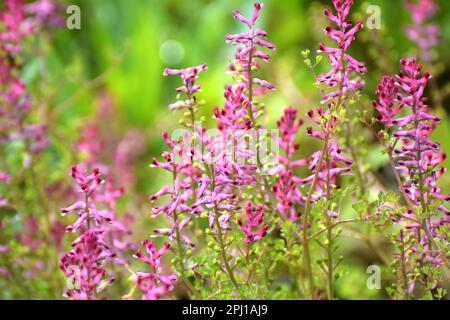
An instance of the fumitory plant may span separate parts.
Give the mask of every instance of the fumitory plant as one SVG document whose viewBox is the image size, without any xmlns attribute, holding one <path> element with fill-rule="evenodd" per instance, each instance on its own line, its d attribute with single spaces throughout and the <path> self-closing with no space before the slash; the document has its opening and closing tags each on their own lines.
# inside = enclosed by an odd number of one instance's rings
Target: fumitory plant
<svg viewBox="0 0 450 320">
<path fill-rule="evenodd" d="M 154 5 L 158 26 L 150 19 L 128 28 L 114 25 L 115 16 L 97 12 L 102 28 L 93 20 L 85 25 L 92 33 L 64 30 L 66 5 L 61 1 L 4 0 L 0 5 L 0 282 L 2 299 L 71 299 L 75 300 L 128 299 L 160 300 L 171 299 L 387 299 L 448 299 L 450 263 L 448 234 L 450 210 L 447 169 L 448 123 L 445 105 L 445 32 L 438 14 L 441 4 L 434 0 L 405 0 L 398 8 L 409 13 L 396 22 L 402 32 L 391 32 L 388 13 L 383 15 L 382 31 L 365 28 L 365 6 L 350 0 L 304 3 L 290 12 L 279 2 L 250 4 L 221 19 L 207 18 L 195 33 L 187 18 L 191 4 L 180 6 Z M 159 24 L 172 18 L 186 29 L 178 36 L 189 35 L 186 44 L 170 39 Z M 294 30 L 306 23 L 295 14 L 307 14 L 313 27 L 301 35 Z M 220 51 L 221 70 L 210 51 L 221 38 L 224 51 Z M 218 39 L 216 31 L 227 20 L 235 31 Z M 69 62 L 63 55 L 79 46 L 86 49 Z M 98 6 L 113 11 L 116 5 L 92 4 L 93 13 Z M 155 111 L 162 100 L 168 101 L 168 110 Z M 176 89 L 162 90 L 165 83 L 176 84 Z M 180 67 L 185 54 L 192 65 Z M 118 34 L 104 32 L 113 23 Z M 313 45 L 315 50 L 301 48 L 303 41 Z M 125 20 L 136 11 L 119 16 Z M 157 100 L 165 92 L 172 97 Z M 199 41 L 207 32 L 209 41 Z M 212 20 L 220 26 L 209 28 Z M 140 93 L 143 84 L 149 91 Z M 134 73 L 146 75 L 134 79 Z"/>
</svg>

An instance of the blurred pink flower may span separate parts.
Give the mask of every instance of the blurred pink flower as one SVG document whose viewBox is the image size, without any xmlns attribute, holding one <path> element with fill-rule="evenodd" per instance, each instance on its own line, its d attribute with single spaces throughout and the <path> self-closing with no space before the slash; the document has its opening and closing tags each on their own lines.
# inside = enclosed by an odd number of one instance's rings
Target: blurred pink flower
<svg viewBox="0 0 450 320">
<path fill-rule="evenodd" d="M 439 8 L 436 0 L 418 0 L 416 1 L 406 0 L 406 6 L 409 10 L 412 16 L 413 24 L 405 28 L 405 31 L 408 37 L 417 44 L 420 50 L 421 59 L 425 61 L 429 61 L 433 60 L 432 49 L 439 44 L 440 33 L 440 29 L 438 25 L 434 23 L 430 23 L 427 21 L 435 16 Z"/>
</svg>

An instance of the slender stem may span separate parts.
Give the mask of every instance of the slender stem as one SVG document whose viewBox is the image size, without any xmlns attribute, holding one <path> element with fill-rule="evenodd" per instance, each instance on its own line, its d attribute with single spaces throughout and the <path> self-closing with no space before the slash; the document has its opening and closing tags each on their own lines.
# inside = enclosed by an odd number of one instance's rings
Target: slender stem
<svg viewBox="0 0 450 320">
<path fill-rule="evenodd" d="M 410 199 L 406 193 L 400 176 L 396 168 L 394 159 L 393 158 L 393 151 L 398 140 L 391 147 L 387 146 L 385 142 L 377 135 L 376 135 L 382 144 L 386 148 L 389 158 L 390 164 L 393 170 L 397 183 L 402 194 L 407 204 L 408 208 L 413 209 L 415 206 Z M 426 220 L 419 217 L 417 217 L 417 223 L 420 223 L 428 239 L 430 247 L 435 247 L 440 253 L 442 259 L 446 267 L 450 270 L 450 263 L 446 255 L 446 251 L 441 248 L 435 241 L 426 223 Z M 419 166 L 419 184 L 420 200 L 422 208 L 424 211 L 426 216 L 428 212 L 428 208 L 424 200 L 423 195 L 423 174 L 421 169 Z M 419 147 L 416 155 L 417 159 L 421 159 L 420 158 L 420 142 L 416 142 L 419 143 Z M 414 118 L 415 124 L 416 130 L 418 126 L 418 121 L 417 117 Z M 415 114 L 416 112 L 416 103 L 415 101 L 412 107 Z"/>
<path fill-rule="evenodd" d="M 324 154 L 328 152 L 328 144 L 331 137 L 328 131 L 329 127 L 329 122 L 327 122 L 323 131 L 324 135 L 324 144 L 321 152 L 321 156 L 319 160 L 313 180 L 306 200 L 304 217 L 303 226 L 303 263 L 308 275 L 310 294 L 311 299 L 314 299 L 315 294 L 314 283 L 314 279 L 312 271 L 312 264 L 309 243 L 308 231 L 309 219 L 311 208 L 312 195 L 315 190 L 324 157 Z M 341 62 L 341 67 L 342 79 L 343 79 L 347 76 L 345 74 L 346 66 L 344 55 L 342 51 Z M 340 94 L 334 107 L 334 111 L 340 111 L 341 105 L 343 98 L 343 94 Z M 343 92 L 343 87 L 344 85 L 343 80 L 340 81 L 339 87 L 341 92 Z M 329 174 L 329 167 L 327 171 L 327 177 Z M 343 31 L 341 27 L 341 31 L 345 33 L 345 28 Z M 322 93 L 325 92 L 321 89 Z"/>
<path fill-rule="evenodd" d="M 409 300 L 408 283 L 406 268 L 405 253 L 405 245 L 403 241 L 402 240 L 401 255 L 401 264 L 404 287 L 404 290 L 405 300 Z"/>
<path fill-rule="evenodd" d="M 196 292 L 188 278 L 186 277 L 185 268 L 185 253 L 184 248 L 182 242 L 181 233 L 179 228 L 178 215 L 176 208 L 173 213 L 173 217 L 175 230 L 175 235 L 180 263 L 181 265 L 180 272 L 182 280 L 186 287 L 191 293 L 195 293 Z M 175 188 L 175 182 L 177 178 L 176 166 L 174 164 L 172 174 L 173 172 L 173 176 L 174 190 Z"/>
<path fill-rule="evenodd" d="M 252 126 L 255 130 L 256 136 L 256 157 L 258 170 L 261 172 L 263 168 L 260 157 L 260 145 L 259 147 L 260 140 L 259 131 L 256 125 L 253 113 L 253 76 L 252 69 L 253 57 L 253 53 L 251 49 L 248 58 L 247 70 L 248 86 L 248 101 L 247 112 L 251 122 Z M 269 197 L 270 204 L 269 205 L 269 209 L 273 212 L 278 210 L 276 205 L 276 201 L 269 184 L 265 176 L 266 175 L 261 175 L 263 182 L 265 192 Z"/>
<path fill-rule="evenodd" d="M 329 300 L 332 300 L 334 295 L 333 292 L 333 287 L 334 277 L 333 273 L 334 269 L 333 256 L 333 227 L 329 217 L 326 211 L 325 214 L 327 221 L 327 242 L 328 240 L 327 249 L 327 295 Z M 326 190 L 328 207 L 331 200 L 331 187 L 332 189 L 330 178 L 330 163 L 328 145 L 328 140 L 325 140 L 325 152 L 326 174 Z"/>
<path fill-rule="evenodd" d="M 408 208 L 413 209 L 415 206 L 407 195 L 405 191 L 399 174 L 395 166 L 395 163 L 390 148 L 385 146 L 387 149 L 391 166 L 393 170 L 397 183 L 402 194 L 407 204 Z M 433 237 L 426 224 L 426 221 L 422 221 L 418 216 L 416 222 L 421 224 L 424 231 L 431 243 L 431 245 L 441 252 L 440 254 L 443 261 L 449 271 L 450 269 L 450 263 L 447 258 L 444 250 L 435 242 Z"/>
<path fill-rule="evenodd" d="M 320 159 L 318 163 L 318 167 L 315 172 L 311 186 L 307 196 L 305 207 L 305 211 L 303 217 L 303 264 L 306 270 L 309 283 L 310 297 L 312 299 L 314 299 L 315 294 L 313 274 L 312 273 L 312 265 L 309 244 L 308 229 L 309 221 L 309 217 L 311 209 L 312 197 L 314 191 L 317 183 L 320 171 L 320 167 L 324 157 L 326 145 L 328 144 L 324 143 Z"/>
<path fill-rule="evenodd" d="M 350 153 L 350 155 L 353 161 L 353 163 L 352 167 L 354 170 L 359 188 L 362 195 L 365 195 L 367 192 L 364 180 L 360 169 L 359 162 L 356 151 L 353 144 L 351 142 L 351 136 L 350 127 L 348 122 L 345 122 L 344 124 L 346 143 L 348 149 Z"/>
<path fill-rule="evenodd" d="M 220 212 L 216 201 L 215 200 L 213 205 L 214 211 L 214 221 L 217 228 L 217 240 L 219 245 L 220 251 L 221 256 L 227 273 L 231 281 L 237 290 L 239 290 L 239 286 L 234 276 L 232 268 L 230 267 L 226 252 L 223 236 L 223 229 L 221 225 L 219 220 Z M 211 188 L 211 192 L 214 193 L 216 188 L 215 176 L 214 167 L 211 163 L 210 170 L 212 179 Z"/>
</svg>

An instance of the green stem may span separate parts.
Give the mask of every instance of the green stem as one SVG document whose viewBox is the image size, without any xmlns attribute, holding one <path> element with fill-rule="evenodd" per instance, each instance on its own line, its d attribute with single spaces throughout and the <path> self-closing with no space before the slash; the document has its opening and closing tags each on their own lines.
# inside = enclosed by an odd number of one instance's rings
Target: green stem
<svg viewBox="0 0 450 320">
<path fill-rule="evenodd" d="M 309 289 L 310 299 L 314 299 L 315 295 L 314 281 L 313 276 L 312 269 L 312 265 L 310 252 L 308 231 L 309 219 L 311 208 L 312 198 L 318 179 L 320 171 L 320 167 L 318 167 L 314 175 L 312 184 L 308 193 L 305 205 L 305 209 L 303 217 L 303 242 L 302 240 L 303 248 L 303 265 L 306 271 L 308 279 L 309 285 Z M 318 164 L 320 166 L 323 160 L 327 143 L 324 143 L 321 154 Z"/>
<path fill-rule="evenodd" d="M 186 275 L 185 270 L 185 253 L 184 248 L 182 242 L 181 233 L 179 228 L 178 215 L 177 210 L 174 210 L 173 214 L 173 218 L 175 227 L 175 235 L 177 246 L 178 255 L 180 260 L 180 274 L 183 282 L 190 293 L 195 293 L 195 290 Z M 173 183 L 176 184 L 175 183 L 177 176 L 176 167 L 174 164 L 172 174 L 173 172 Z M 175 185 L 174 186 L 175 189 Z"/>
<path fill-rule="evenodd" d="M 260 173 L 263 169 L 263 166 L 261 162 L 260 155 L 260 148 L 259 144 L 260 142 L 260 138 L 258 128 L 256 128 L 256 124 L 253 113 L 253 76 L 252 71 L 253 53 L 250 49 L 247 68 L 248 86 L 248 103 L 247 112 L 251 122 L 252 126 L 256 131 L 256 152 L 257 166 Z M 269 204 L 269 209 L 273 212 L 278 211 L 275 198 L 269 184 L 267 179 L 266 179 L 265 175 L 262 175 L 263 184 L 264 188 L 262 191 L 268 195 L 270 203 Z"/>
<path fill-rule="evenodd" d="M 217 228 L 217 240 L 219 245 L 220 251 L 224 266 L 229 278 L 235 287 L 239 294 L 239 286 L 236 280 L 232 269 L 229 264 L 223 237 L 223 229 L 219 221 L 220 213 L 218 206 L 216 201 L 214 201 L 214 221 Z M 212 179 L 211 190 L 214 194 L 216 186 L 215 179 L 215 174 L 213 165 L 211 163 L 210 171 Z"/>
<path fill-rule="evenodd" d="M 333 273 L 334 269 L 333 260 L 333 229 L 331 220 L 326 211 L 325 214 L 327 221 L 327 242 L 328 240 L 327 249 L 327 295 L 329 300 L 333 300 L 334 293 L 333 292 L 333 287 L 334 277 Z M 331 191 L 330 170 L 330 163 L 328 145 L 328 140 L 325 140 L 325 157 L 327 177 L 326 178 L 326 184 L 327 202 L 329 203 L 331 200 L 331 195 L 332 189 Z"/>
</svg>

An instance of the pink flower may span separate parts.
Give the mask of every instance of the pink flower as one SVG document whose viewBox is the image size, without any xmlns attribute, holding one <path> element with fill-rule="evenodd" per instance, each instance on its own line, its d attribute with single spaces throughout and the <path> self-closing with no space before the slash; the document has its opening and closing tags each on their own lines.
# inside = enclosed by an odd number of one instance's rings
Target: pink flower
<svg viewBox="0 0 450 320">
<path fill-rule="evenodd" d="M 146 149 L 145 142 L 146 137 L 140 130 L 134 129 L 130 129 L 124 136 L 117 146 L 115 153 L 113 170 L 111 170 L 114 175 L 114 181 L 125 187 L 129 187 L 130 188 L 135 185 L 136 179 L 136 173 L 134 169 L 134 165 L 137 159 L 142 156 Z"/>
<path fill-rule="evenodd" d="M 102 239 L 102 231 L 89 230 L 76 239 L 72 245 L 74 249 L 64 255 L 61 259 L 60 267 L 66 276 L 73 281 L 73 285 L 66 291 L 65 295 L 71 299 L 80 300 L 91 300 L 96 299 L 96 294 L 115 280 L 112 278 L 108 277 L 104 268 L 105 262 L 110 259 L 109 249 Z"/>
<path fill-rule="evenodd" d="M 432 141 L 430 137 L 434 129 L 441 119 L 437 117 L 429 114 L 429 110 L 427 104 L 427 99 L 423 97 L 424 90 L 431 76 L 427 73 L 421 76 L 421 66 L 416 63 L 416 58 L 401 61 L 403 69 L 396 78 L 396 83 L 401 91 L 399 102 L 412 113 L 402 117 L 396 118 L 391 121 L 397 125 L 397 130 L 393 132 L 394 136 L 400 139 L 404 145 L 394 150 L 394 154 L 398 161 L 398 168 L 402 173 L 407 175 L 412 178 L 410 182 L 404 186 L 407 193 L 411 200 L 420 205 L 420 198 L 427 203 L 431 203 L 436 199 L 447 200 L 448 196 L 441 195 L 441 190 L 436 184 L 437 179 L 445 172 L 445 168 L 438 166 L 446 159 L 446 154 L 441 152 L 439 144 Z M 423 190 L 419 183 L 419 178 L 424 180 L 425 184 L 430 190 Z"/>
<path fill-rule="evenodd" d="M 431 61 L 433 58 L 431 50 L 439 44 L 440 30 L 439 25 L 432 23 L 427 23 L 427 21 L 434 17 L 438 10 L 438 3 L 434 0 L 418 0 L 414 2 L 410 0 L 406 0 L 406 6 L 411 13 L 414 25 L 406 26 L 405 31 L 408 37 L 417 44 L 420 50 L 421 58 L 426 61 Z"/>
<path fill-rule="evenodd" d="M 353 0 L 332 0 L 337 14 L 333 14 L 329 9 L 324 9 L 325 14 L 337 28 L 335 30 L 332 26 L 327 26 L 324 31 L 331 39 L 337 43 L 338 48 L 329 47 L 321 42 L 319 52 L 323 52 L 327 54 L 333 68 L 329 72 L 319 75 L 317 82 L 325 84 L 328 93 L 324 94 L 322 98 L 322 104 L 329 104 L 336 105 L 338 97 L 347 96 L 350 92 L 355 93 L 364 88 L 364 85 L 359 77 L 352 77 L 353 73 L 360 74 L 365 74 L 367 71 L 363 63 L 356 60 L 346 52 L 355 38 L 356 33 L 363 27 L 359 22 L 353 25 L 351 21 L 347 19 L 351 8 L 353 4 Z"/>
<path fill-rule="evenodd" d="M 17 64 L 18 59 L 15 58 L 22 52 L 22 43 L 25 38 L 35 33 L 26 14 L 24 1 L 20 0 L 6 0 L 4 4 L 4 11 L 0 7 L 0 49 L 4 54 L 0 55 L 0 98 L 3 102 L 0 108 L 0 118 L 2 121 L 3 136 L 6 142 L 21 140 L 25 141 L 30 153 L 37 154 L 47 147 L 49 143 L 46 133 L 46 128 L 38 124 L 28 124 L 27 118 L 31 110 L 31 99 L 26 90 L 25 84 L 18 76 L 21 72 L 21 66 Z"/>
<path fill-rule="evenodd" d="M 301 184 L 301 179 L 293 175 L 293 172 L 290 170 L 279 172 L 279 177 L 273 187 L 274 193 L 278 201 L 277 208 L 284 219 L 288 219 L 292 221 L 297 221 L 301 214 L 301 213 L 297 207 L 299 204 L 304 203 L 303 196 L 297 187 Z"/>
<path fill-rule="evenodd" d="M 25 246 L 31 249 L 32 250 L 36 250 L 43 244 L 43 240 L 42 240 L 38 238 L 39 226 L 37 219 L 33 216 L 30 216 L 26 219 L 23 230 L 21 232 L 18 237 L 18 240 Z"/>
<path fill-rule="evenodd" d="M 315 186 L 316 192 L 312 197 L 313 202 L 326 197 L 326 189 L 328 182 L 332 185 L 329 186 L 334 189 L 338 187 L 337 183 L 338 177 L 344 174 L 350 173 L 352 168 L 352 161 L 345 157 L 340 147 L 334 142 L 330 141 L 338 123 L 338 119 L 334 116 L 331 115 L 330 109 L 324 110 L 319 108 L 315 113 L 312 109 L 307 113 L 307 117 L 319 127 L 319 131 L 317 131 L 312 127 L 307 127 L 307 134 L 315 138 L 322 140 L 328 139 L 328 148 L 327 152 L 328 158 L 328 166 L 324 154 L 323 156 L 322 151 L 318 151 L 312 154 L 307 160 L 307 166 L 312 174 L 308 177 L 300 181 L 303 186 L 310 184 L 314 181 L 314 178 L 317 174 L 317 181 Z"/>
<path fill-rule="evenodd" d="M 288 168 L 296 167 L 305 164 L 304 162 L 292 161 L 292 157 L 299 149 L 299 145 L 295 142 L 297 137 L 298 131 L 303 124 L 304 123 L 302 119 L 297 119 L 297 110 L 291 107 L 285 109 L 282 117 L 277 121 L 277 125 L 280 131 L 280 138 L 278 139 L 278 143 L 285 153 L 285 156 L 279 155 L 280 162 Z"/>
<path fill-rule="evenodd" d="M 169 279 L 163 279 L 167 281 L 163 282 L 159 276 L 155 274 L 151 273 L 147 273 L 137 272 L 137 285 L 143 294 L 143 300 L 159 300 L 169 293 L 173 291 L 174 287 L 166 282 L 172 282 L 174 285 L 176 281 L 176 277 Z"/>
<path fill-rule="evenodd" d="M 194 84 L 198 77 L 198 74 L 207 69 L 207 64 L 201 64 L 201 65 L 184 69 L 165 69 L 163 73 L 164 76 L 175 75 L 180 75 L 184 85 L 176 89 L 178 93 L 185 93 L 189 98 L 200 90 L 201 86 L 198 84 Z M 171 109 L 176 109 L 182 107 L 179 101 L 177 105 L 171 105 Z"/>
<path fill-rule="evenodd" d="M 269 226 L 266 224 L 264 224 L 264 217 L 265 213 L 262 206 L 256 208 L 252 206 L 251 202 L 248 202 L 245 209 L 246 211 L 246 225 L 241 219 L 237 220 L 239 225 L 246 236 L 244 242 L 248 245 L 250 245 L 266 236 Z"/>
<path fill-rule="evenodd" d="M 170 248 L 170 244 L 166 242 L 160 250 L 156 249 L 154 241 L 150 240 L 145 240 L 141 242 L 144 247 L 145 247 L 148 257 L 144 256 L 141 251 L 138 251 L 135 256 L 137 258 L 145 263 L 149 265 L 154 269 L 156 270 L 160 265 L 160 259 L 163 254 Z"/>
<path fill-rule="evenodd" d="M 238 20 L 247 25 L 249 29 L 248 33 L 228 34 L 226 38 L 227 43 L 230 43 L 237 47 L 234 64 L 230 68 L 232 72 L 236 74 L 238 78 L 242 79 L 248 89 L 253 84 L 259 85 L 260 89 L 254 93 L 257 94 L 261 93 L 267 90 L 273 90 L 275 89 L 274 85 L 266 81 L 252 77 L 252 84 L 249 83 L 249 71 L 256 71 L 259 67 L 259 63 L 257 63 L 257 59 L 266 62 L 270 59 L 270 55 L 259 49 L 262 48 L 274 51 L 276 47 L 271 43 L 266 41 L 267 35 L 265 31 L 256 28 L 255 24 L 259 16 L 260 11 L 264 5 L 260 3 L 254 3 L 254 12 L 250 20 L 245 17 L 237 10 L 233 11 L 233 16 Z"/>
<path fill-rule="evenodd" d="M 51 0 L 38 0 L 31 3 L 26 6 L 26 12 L 32 16 L 33 23 L 37 28 L 46 27 L 65 27 L 65 13 L 66 5 L 57 3 Z"/>
<path fill-rule="evenodd" d="M 79 200 L 70 206 L 61 209 L 63 215 L 75 212 L 79 217 L 76 222 L 66 228 L 66 232 L 81 232 L 81 236 L 71 245 L 75 248 L 61 257 L 61 268 L 70 280 L 78 281 L 75 289 L 69 289 L 65 294 L 71 299 L 96 299 L 95 293 L 101 291 L 112 282 L 111 277 L 107 277 L 104 267 L 105 263 L 114 263 L 120 266 L 125 264 L 124 250 L 133 249 L 132 243 L 124 237 L 130 234 L 129 226 L 130 222 L 117 220 L 115 211 L 117 199 L 123 195 L 124 189 L 115 189 L 110 179 L 103 185 L 99 169 L 93 169 L 91 174 L 81 170 L 77 166 L 73 166 L 70 174 L 77 184 L 81 196 Z M 59 230 L 52 231 L 57 238 Z M 62 240 L 54 239 L 57 243 Z"/>
<path fill-rule="evenodd" d="M 11 176 L 6 172 L 0 172 L 0 183 L 9 183 L 9 182 L 11 178 Z"/>
<path fill-rule="evenodd" d="M 298 206 L 303 203 L 303 196 L 297 187 L 301 184 L 301 179 L 292 174 L 295 167 L 306 166 L 308 159 L 296 160 L 293 159 L 294 154 L 299 150 L 299 146 L 296 142 L 298 131 L 303 124 L 303 119 L 297 119 L 297 110 L 291 107 L 284 110 L 283 116 L 276 122 L 280 131 L 280 136 L 277 141 L 285 155 L 277 155 L 281 165 L 278 171 L 279 178 L 274 185 L 273 189 L 275 196 L 278 201 L 277 208 L 284 219 L 288 219 L 295 222 L 300 216 L 300 212 Z"/>
<path fill-rule="evenodd" d="M 144 300 L 159 300 L 165 295 L 173 291 L 178 279 L 177 275 L 175 274 L 164 275 L 160 274 L 161 258 L 170 247 L 169 243 L 164 243 L 161 249 L 157 249 L 153 241 L 145 240 L 142 243 L 146 250 L 147 256 L 144 256 L 140 250 L 135 255 L 135 257 L 151 267 L 151 272 L 136 272 L 137 278 L 137 285 L 142 292 Z"/>
<path fill-rule="evenodd" d="M 220 131 L 233 130 L 233 131 L 242 130 L 246 130 L 250 128 L 251 124 L 247 116 L 247 107 L 249 103 L 248 99 L 244 93 L 245 87 L 241 85 L 234 87 L 230 85 L 226 85 L 226 90 L 224 94 L 225 99 L 225 103 L 224 107 L 220 110 L 217 106 L 214 110 L 214 116 L 218 121 L 218 127 Z"/>
<path fill-rule="evenodd" d="M 424 247 L 424 259 L 438 265 L 442 262 L 428 244 L 428 232 L 424 232 L 423 228 L 428 228 L 433 237 L 444 237 L 443 233 L 437 231 L 450 223 L 448 217 L 450 211 L 441 203 L 450 201 L 450 195 L 442 194 L 442 190 L 437 184 L 439 178 L 445 173 L 446 169 L 440 165 L 446 159 L 446 154 L 441 152 L 439 144 L 431 140 L 431 136 L 435 127 L 439 124 L 440 119 L 430 114 L 426 99 L 423 95 L 428 82 L 431 77 L 429 73 L 422 74 L 422 66 L 417 64 L 415 57 L 408 60 L 402 59 L 401 63 L 403 68 L 395 79 L 395 85 L 398 89 L 398 93 L 395 98 L 392 92 L 396 90 L 392 88 L 392 78 L 383 78 L 377 93 L 380 102 L 373 102 L 381 114 L 380 121 L 387 125 L 396 141 L 392 146 L 397 169 L 401 176 L 405 193 L 412 203 L 418 207 L 434 207 L 445 215 L 438 220 L 433 217 L 436 213 L 425 216 L 421 223 L 412 223 L 407 219 L 401 219 L 407 222 L 405 228 L 414 234 L 415 244 Z M 391 110 L 404 109 L 406 114 L 399 115 Z M 411 209 L 407 216 L 415 220 L 415 215 Z"/>
<path fill-rule="evenodd" d="M 334 142 L 330 142 L 328 150 L 329 161 L 328 170 L 326 162 L 322 155 L 322 151 L 315 152 L 308 160 L 308 168 L 311 172 L 311 175 L 301 180 L 301 184 L 304 186 L 312 183 L 316 174 L 317 174 L 317 180 L 315 188 L 315 192 L 312 197 L 313 202 L 323 198 L 327 199 L 327 194 L 326 190 L 328 182 L 330 182 L 330 187 L 334 189 L 338 188 L 337 181 L 338 183 L 338 177 L 342 175 L 351 173 L 352 161 L 344 157 L 340 148 Z"/>
<path fill-rule="evenodd" d="M 403 106 L 401 102 L 400 104 L 398 98 L 399 91 L 394 78 L 389 76 L 384 76 L 379 84 L 377 89 L 376 94 L 378 98 L 378 102 L 374 100 L 372 105 L 378 110 L 379 114 L 378 120 L 386 125 L 388 128 L 394 125 L 393 121 L 394 121 L 395 116 L 399 113 Z"/>
<path fill-rule="evenodd" d="M 88 165 L 94 165 L 98 167 L 99 156 L 102 150 L 105 147 L 99 138 L 99 132 L 97 125 L 92 123 L 87 125 L 81 130 L 80 134 L 80 138 L 77 143 L 76 149 L 81 155 L 85 159 L 84 163 Z"/>
<path fill-rule="evenodd" d="M 97 225 L 101 225 L 104 222 L 110 222 L 111 220 L 105 212 L 98 210 L 95 204 L 91 199 L 94 193 L 99 186 L 102 180 L 100 178 L 100 173 L 98 169 L 94 169 L 90 175 L 85 172 L 80 171 L 77 166 L 73 166 L 70 174 L 77 183 L 80 190 L 84 195 L 83 199 L 66 208 L 61 208 L 62 215 L 66 215 L 73 212 L 77 213 L 79 217 L 75 223 L 67 227 L 67 231 L 75 232 L 82 228 L 82 229 L 86 230 L 91 218 Z"/>
</svg>

